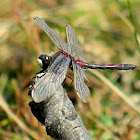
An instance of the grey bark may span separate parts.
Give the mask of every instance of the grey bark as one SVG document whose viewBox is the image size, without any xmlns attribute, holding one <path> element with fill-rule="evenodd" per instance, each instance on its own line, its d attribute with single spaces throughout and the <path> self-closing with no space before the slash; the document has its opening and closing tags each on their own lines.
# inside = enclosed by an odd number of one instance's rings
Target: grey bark
<svg viewBox="0 0 140 140">
<path fill-rule="evenodd" d="M 92 138 L 86 129 L 76 112 L 72 103 L 68 97 L 62 86 L 60 86 L 60 87 L 53 96 L 40 103 L 31 103 L 29 104 L 33 113 L 39 121 L 45 125 L 47 134 L 54 138 L 54 139 L 65 140 L 92 140 Z"/>
</svg>

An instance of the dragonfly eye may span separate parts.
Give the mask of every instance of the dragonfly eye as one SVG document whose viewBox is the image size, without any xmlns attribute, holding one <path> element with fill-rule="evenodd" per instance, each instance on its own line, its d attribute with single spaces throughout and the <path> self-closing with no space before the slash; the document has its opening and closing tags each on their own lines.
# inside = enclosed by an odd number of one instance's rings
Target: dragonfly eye
<svg viewBox="0 0 140 140">
<path fill-rule="evenodd" d="M 46 55 L 45 58 L 46 62 L 47 61 L 49 60 L 49 56 Z"/>
<path fill-rule="evenodd" d="M 37 60 L 38 65 L 44 70 L 47 69 L 50 63 L 51 59 L 51 57 L 47 55 L 43 54 L 41 54 Z"/>
</svg>

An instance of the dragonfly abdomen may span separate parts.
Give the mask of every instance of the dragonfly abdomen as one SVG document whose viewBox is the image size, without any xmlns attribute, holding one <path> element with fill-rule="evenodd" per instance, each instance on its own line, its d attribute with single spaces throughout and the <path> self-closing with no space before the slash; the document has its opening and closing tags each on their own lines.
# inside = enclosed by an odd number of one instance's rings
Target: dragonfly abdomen
<svg viewBox="0 0 140 140">
<path fill-rule="evenodd" d="M 114 70 L 132 70 L 136 68 L 137 66 L 130 64 L 94 64 L 86 63 L 84 67 L 82 68 L 87 69 L 102 69 L 105 70 L 103 69 Z"/>
</svg>

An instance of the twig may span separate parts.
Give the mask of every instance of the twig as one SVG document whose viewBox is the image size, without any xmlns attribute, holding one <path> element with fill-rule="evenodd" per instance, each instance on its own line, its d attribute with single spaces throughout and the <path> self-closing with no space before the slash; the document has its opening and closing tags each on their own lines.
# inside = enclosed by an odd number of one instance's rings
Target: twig
<svg viewBox="0 0 140 140">
<path fill-rule="evenodd" d="M 92 140 L 92 138 L 86 129 L 76 112 L 71 101 L 69 99 L 66 92 L 64 90 L 62 86 L 59 87 L 59 88 L 53 96 L 48 98 L 44 101 L 40 103 L 30 102 L 29 105 L 31 108 L 31 110 L 34 115 L 41 123 L 45 125 L 47 134 L 51 136 L 53 138 L 57 139 L 76 140 Z"/>
</svg>

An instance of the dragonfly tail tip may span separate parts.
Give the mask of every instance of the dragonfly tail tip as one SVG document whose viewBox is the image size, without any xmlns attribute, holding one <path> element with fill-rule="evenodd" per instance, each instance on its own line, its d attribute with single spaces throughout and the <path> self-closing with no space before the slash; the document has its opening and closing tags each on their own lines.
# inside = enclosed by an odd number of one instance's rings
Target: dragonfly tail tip
<svg viewBox="0 0 140 140">
<path fill-rule="evenodd" d="M 135 69 L 139 66 L 134 65 L 134 69 Z"/>
</svg>

